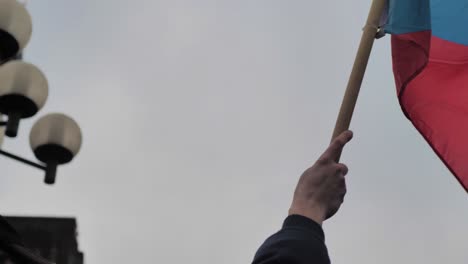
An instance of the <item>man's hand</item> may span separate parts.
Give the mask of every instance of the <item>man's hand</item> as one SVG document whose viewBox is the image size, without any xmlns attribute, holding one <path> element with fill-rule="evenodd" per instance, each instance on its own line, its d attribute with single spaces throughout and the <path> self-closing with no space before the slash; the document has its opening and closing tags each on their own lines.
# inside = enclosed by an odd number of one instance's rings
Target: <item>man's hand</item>
<svg viewBox="0 0 468 264">
<path fill-rule="evenodd" d="M 302 175 L 295 190 L 293 201 L 288 215 L 301 215 L 309 218 L 321 225 L 323 221 L 333 216 L 338 210 L 343 202 L 344 197 L 346 193 L 345 175 L 347 174 L 348 170 L 347 166 L 336 162 L 344 146 L 352 139 L 353 135 L 351 131 L 346 131 L 333 140 L 329 147 L 311 168 L 307 169 Z"/>
</svg>

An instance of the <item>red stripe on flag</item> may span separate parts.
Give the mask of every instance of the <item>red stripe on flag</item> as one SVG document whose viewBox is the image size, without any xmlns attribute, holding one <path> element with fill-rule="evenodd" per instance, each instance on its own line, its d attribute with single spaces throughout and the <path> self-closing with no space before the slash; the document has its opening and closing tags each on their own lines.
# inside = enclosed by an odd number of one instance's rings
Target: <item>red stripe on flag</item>
<svg viewBox="0 0 468 264">
<path fill-rule="evenodd" d="M 394 70 L 400 104 L 405 114 L 427 141 L 449 169 L 456 177 L 468 193 L 468 46 L 457 44 L 432 36 L 430 31 L 401 35 L 392 35 L 392 43 Z"/>
</svg>

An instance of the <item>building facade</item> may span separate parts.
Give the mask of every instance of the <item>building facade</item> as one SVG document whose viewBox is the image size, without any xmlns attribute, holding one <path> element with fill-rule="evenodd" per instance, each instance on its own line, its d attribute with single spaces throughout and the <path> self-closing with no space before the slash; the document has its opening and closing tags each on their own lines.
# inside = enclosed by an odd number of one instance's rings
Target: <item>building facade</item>
<svg viewBox="0 0 468 264">
<path fill-rule="evenodd" d="M 54 218 L 32 217 L 4 217 L 16 230 L 20 235 L 25 245 L 35 253 L 52 262 L 59 264 L 83 264 L 84 260 L 83 253 L 79 251 L 77 240 L 77 221 L 73 218 Z M 0 264 L 16 264 L 7 255 L 3 254 L 0 258 Z"/>
</svg>

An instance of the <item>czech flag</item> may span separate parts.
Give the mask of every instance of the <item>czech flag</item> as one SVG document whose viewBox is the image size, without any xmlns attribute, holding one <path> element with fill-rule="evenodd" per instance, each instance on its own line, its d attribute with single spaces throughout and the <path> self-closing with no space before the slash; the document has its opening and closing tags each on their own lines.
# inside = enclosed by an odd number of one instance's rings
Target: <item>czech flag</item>
<svg viewBox="0 0 468 264">
<path fill-rule="evenodd" d="M 466 190 L 468 193 L 468 0 L 389 0 L 385 28 L 385 32 L 392 34 L 392 47 L 393 67 L 400 105 L 406 116 L 413 124 Z"/>
</svg>

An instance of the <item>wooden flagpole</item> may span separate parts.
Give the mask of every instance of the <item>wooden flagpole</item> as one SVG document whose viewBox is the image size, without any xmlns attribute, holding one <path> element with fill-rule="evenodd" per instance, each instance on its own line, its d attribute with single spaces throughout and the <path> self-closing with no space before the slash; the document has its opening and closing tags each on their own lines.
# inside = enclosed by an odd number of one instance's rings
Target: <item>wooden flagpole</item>
<svg viewBox="0 0 468 264">
<path fill-rule="evenodd" d="M 381 17 L 387 4 L 387 0 L 373 0 L 372 4 L 366 24 L 363 30 L 363 33 L 360 44 L 353 67 L 348 83 L 333 133 L 332 140 L 345 131 L 349 129 L 351 121 L 357 100 L 370 55 L 374 41 L 380 29 L 379 29 Z M 338 162 L 341 155 L 339 155 L 336 161 Z"/>
</svg>

